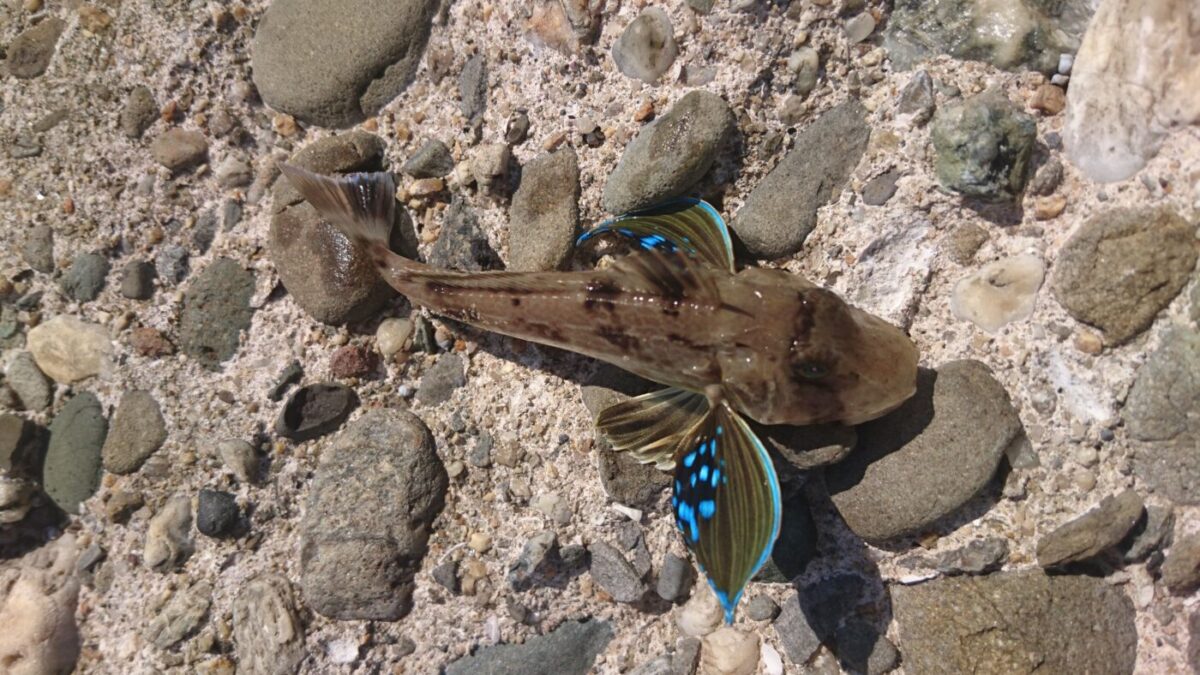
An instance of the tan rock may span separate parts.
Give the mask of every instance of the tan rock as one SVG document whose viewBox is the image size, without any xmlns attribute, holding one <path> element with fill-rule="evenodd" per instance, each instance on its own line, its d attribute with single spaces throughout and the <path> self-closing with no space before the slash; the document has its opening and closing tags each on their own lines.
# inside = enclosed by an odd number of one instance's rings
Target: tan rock
<svg viewBox="0 0 1200 675">
<path fill-rule="evenodd" d="M 969 320 L 990 333 L 994 333 L 1006 324 L 1028 317 L 1034 309 L 1036 294 L 1044 280 L 1045 269 L 1043 261 L 1037 256 L 1024 254 L 993 262 L 961 280 L 956 284 L 951 300 L 951 310 L 957 318 Z"/>
<path fill-rule="evenodd" d="M 28 347 L 40 369 L 57 382 L 67 384 L 100 374 L 108 365 L 112 354 L 112 345 L 106 329 L 100 325 L 88 323 L 72 316 L 58 316 L 33 328 L 28 334 Z"/>
<path fill-rule="evenodd" d="M 77 557 L 76 543 L 72 534 L 66 534 L 55 542 L 31 553 L 18 561 L 0 567 L 0 653 L 0 668 L 7 675 L 40 675 L 50 673 L 71 672 L 80 652 L 80 637 L 75 621 L 75 611 L 78 599 L 79 583 L 72 575 Z"/>
</svg>

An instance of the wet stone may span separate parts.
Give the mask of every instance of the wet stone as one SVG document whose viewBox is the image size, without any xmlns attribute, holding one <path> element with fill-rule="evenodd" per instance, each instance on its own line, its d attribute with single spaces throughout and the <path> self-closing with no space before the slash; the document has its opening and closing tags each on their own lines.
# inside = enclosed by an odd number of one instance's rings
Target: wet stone
<svg viewBox="0 0 1200 675">
<path fill-rule="evenodd" d="M 303 387 L 295 391 L 289 399 L 275 424 L 275 433 L 298 442 L 308 441 L 325 435 L 337 429 L 358 405 L 359 399 L 353 390 L 340 384 L 328 383 L 320 383 Z"/>
<path fill-rule="evenodd" d="M 95 253 L 86 253 L 76 256 L 71 265 L 66 271 L 60 281 L 60 286 L 64 294 L 77 302 L 84 303 L 97 298 L 105 283 L 105 278 L 109 271 L 110 267 L 108 260 L 103 256 Z"/>
<path fill-rule="evenodd" d="M 78 513 L 80 503 L 93 495 L 99 486 L 101 469 L 101 452 L 108 430 L 108 424 L 99 400 L 92 393 L 84 392 L 71 397 L 55 417 L 49 426 L 50 436 L 43 472 L 43 486 L 47 494 L 60 508 L 69 513 Z"/>
<path fill-rule="evenodd" d="M 152 297 L 154 292 L 154 281 L 156 274 L 154 266 L 144 261 L 131 261 L 122 269 L 120 291 L 123 297 L 138 300 L 146 300 Z"/>
<path fill-rule="evenodd" d="M 254 310 L 249 303 L 255 287 L 254 275 L 232 260 L 218 257 L 195 277 L 185 292 L 179 330 L 179 340 L 182 351 L 205 367 L 214 370 L 224 361 L 232 357 L 237 352 L 241 331 L 249 329 Z"/>
</svg>

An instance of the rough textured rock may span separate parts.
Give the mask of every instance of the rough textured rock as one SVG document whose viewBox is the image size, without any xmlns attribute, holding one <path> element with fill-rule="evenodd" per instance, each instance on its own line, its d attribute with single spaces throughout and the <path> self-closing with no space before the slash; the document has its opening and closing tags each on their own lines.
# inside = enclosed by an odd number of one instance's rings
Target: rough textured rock
<svg viewBox="0 0 1200 675">
<path fill-rule="evenodd" d="M 794 467 L 801 470 L 810 469 L 840 461 L 853 450 L 858 439 L 854 427 L 837 424 L 797 426 L 791 425 L 762 425 L 752 422 L 751 426 L 765 445 Z"/>
<path fill-rule="evenodd" d="M 914 586 L 893 586 L 891 594 L 906 672 L 919 675 L 943 673 L 982 672 L 1024 673 L 1045 672 L 1082 672 L 1119 675 L 1133 672 L 1137 639 L 1133 605 L 1120 588 L 1109 585 L 1103 579 L 1081 576 L 1046 576 L 1037 570 L 991 574 L 983 577 L 956 577 L 940 579 Z"/>
<path fill-rule="evenodd" d="M 450 353 L 440 356 L 433 366 L 424 374 L 418 387 L 416 396 L 418 400 L 427 405 L 436 405 L 444 403 L 449 400 L 455 390 L 462 387 L 466 382 L 464 371 L 465 365 L 462 358 L 456 354 Z"/>
<path fill-rule="evenodd" d="M 423 55 L 436 3 L 430 0 L 403 0 L 382 6 L 367 0 L 355 0 L 332 4 L 318 0 L 283 0 L 273 3 L 260 21 L 251 47 L 253 79 L 266 104 L 308 123 L 331 127 L 347 127 L 376 112 L 409 86 Z"/>
<path fill-rule="evenodd" d="M 879 542 L 918 531 L 949 515 L 973 497 L 991 480 L 1007 447 L 1022 433 L 1021 423 L 1005 389 L 994 379 L 986 366 L 978 361 L 957 361 L 944 364 L 936 372 L 923 370 L 918 373 L 917 394 L 893 413 L 859 427 L 859 448 L 845 460 L 826 469 L 825 476 L 833 502 L 850 528 L 869 542 Z"/>
<path fill-rule="evenodd" d="M 960 280 L 955 286 L 951 300 L 951 309 L 956 317 L 970 321 L 989 333 L 994 333 L 1007 324 L 1028 318 L 1034 310 L 1036 295 L 1044 280 L 1045 267 L 1041 258 L 1031 254 L 1022 254 L 990 263 Z"/>
<path fill-rule="evenodd" d="M 502 644 L 484 648 L 447 666 L 445 675 L 584 675 L 590 672 L 595 659 L 613 637 L 613 630 L 607 622 L 596 620 L 565 622 L 547 634 L 530 638 L 520 645 Z"/>
<path fill-rule="evenodd" d="M 197 530 L 208 537 L 220 538 L 234 535 L 239 524 L 241 514 L 234 495 L 224 491 L 204 489 L 199 492 L 197 500 L 195 521 Z"/>
<path fill-rule="evenodd" d="M 672 553 L 667 553 L 659 571 L 655 589 L 657 594 L 663 599 L 672 602 L 677 602 L 687 599 L 693 579 L 692 566 L 687 560 Z"/>
<path fill-rule="evenodd" d="M 641 576 L 617 548 L 603 541 L 595 541 L 588 545 L 590 557 L 590 573 L 596 584 L 619 602 L 630 603 L 639 601 L 645 593 L 645 587 L 641 580 Z"/>
<path fill-rule="evenodd" d="M 871 206 L 881 206 L 887 203 L 895 194 L 897 190 L 897 181 L 902 175 L 898 170 L 891 170 L 869 180 L 862 188 L 861 195 L 864 204 Z"/>
<path fill-rule="evenodd" d="M 131 90 L 119 115 L 119 125 L 122 132 L 127 138 L 138 139 L 150 128 L 159 117 L 159 108 L 150 89 L 142 84 Z"/>
<path fill-rule="evenodd" d="M 151 155 L 155 161 L 172 172 L 180 172 L 194 167 L 202 163 L 207 159 L 208 147 L 208 141 L 201 132 L 176 128 L 172 128 L 162 133 L 151 143 L 150 148 Z"/>
<path fill-rule="evenodd" d="M 468 60 L 464 66 L 459 78 L 460 108 L 464 116 L 469 120 L 473 120 L 482 114 L 486 110 L 487 100 L 488 80 L 487 63 L 483 55 L 477 53 Z"/>
<path fill-rule="evenodd" d="M 163 443 L 167 437 L 166 426 L 158 403 L 150 393 L 145 391 L 130 391 L 123 395 L 114 413 L 110 430 L 103 447 L 102 456 L 105 470 L 117 474 L 127 474 L 136 471 Z"/>
<path fill-rule="evenodd" d="M 10 675 L 37 675 L 73 672 L 80 652 L 81 639 L 75 619 L 79 590 L 79 579 L 74 573 L 79 548 L 72 534 L 66 534 L 53 543 L 38 549 L 19 559 L 0 564 L 0 624 L 6 628 L 0 632 L 0 663 Z"/>
<path fill-rule="evenodd" d="M 353 390 L 343 385 L 334 383 L 318 383 L 297 389 L 285 405 L 276 421 L 275 428 L 276 433 L 298 442 L 308 441 L 327 434 L 337 429 L 349 416 L 359 403 L 357 395 Z"/>
<path fill-rule="evenodd" d="M 705 175 L 715 160 L 719 150 L 735 129 L 735 118 L 728 104 L 716 94 L 696 89 L 684 96 L 663 116 L 641 130 L 625 150 L 605 185 L 602 201 L 604 209 L 613 214 L 619 214 L 656 205 L 684 194 Z"/>
<path fill-rule="evenodd" d="M 1072 69 L 1063 139 L 1069 159 L 1092 180 L 1104 182 L 1121 181 L 1133 175 L 1157 154 L 1163 138 L 1173 127 L 1200 122 L 1200 55 L 1195 48 L 1195 36 L 1200 27 L 1200 19 L 1191 0 L 1107 0 L 1100 2 L 1079 49 Z"/>
<path fill-rule="evenodd" d="M 165 650 L 174 647 L 196 632 L 202 624 L 211 606 L 212 585 L 205 583 L 199 583 L 173 595 L 162 608 L 155 610 L 149 615 L 143 635 L 146 640 L 158 648 Z"/>
<path fill-rule="evenodd" d="M 1040 565 L 1047 568 L 1089 560 L 1120 543 L 1144 514 L 1143 500 L 1134 491 L 1128 490 L 1116 495 L 1105 498 L 1094 508 L 1080 516 L 1064 523 L 1040 539 L 1037 546 L 1037 560 Z"/>
<path fill-rule="evenodd" d="M 1141 480 L 1173 501 L 1182 504 L 1200 504 L 1200 455 L 1195 450 L 1200 444 L 1200 335 L 1186 328 L 1176 328 L 1167 333 L 1159 346 L 1139 369 L 1128 397 L 1123 415 L 1131 437 L 1141 442 L 1135 446 L 1133 462 L 1134 472 Z"/>
<path fill-rule="evenodd" d="M 120 291 L 123 297 L 131 299 L 146 300 L 153 296 L 154 290 L 154 280 L 156 273 L 154 266 L 144 261 L 132 261 L 122 269 Z"/>
<path fill-rule="evenodd" d="M 43 483 L 46 492 L 60 508 L 69 513 L 78 513 L 80 503 L 94 494 L 100 483 L 101 451 L 108 429 L 103 409 L 98 399 L 90 392 L 83 392 L 70 399 L 57 414 L 50 425 L 50 439 L 45 461 Z"/>
<path fill-rule="evenodd" d="M 871 131 L 864 119 L 866 111 L 858 101 L 852 100 L 829 110 L 798 134 L 792 150 L 750 193 L 732 225 L 738 236 L 753 255 L 764 258 L 778 258 L 797 252 L 816 224 L 818 209 L 836 198 L 867 146 Z"/>
<path fill-rule="evenodd" d="M 104 286 L 106 276 L 111 268 L 105 256 L 93 253 L 83 253 L 76 256 L 71 265 L 60 280 L 60 287 L 66 295 L 77 302 L 83 303 L 95 300 Z"/>
<path fill-rule="evenodd" d="M 774 626 L 779 639 L 780 644 L 791 661 L 798 666 L 805 664 L 821 645 L 821 639 L 810 623 L 802 606 L 800 597 L 797 593 L 791 595 L 783 602 L 781 610 L 774 622 Z"/>
<path fill-rule="evenodd" d="M 668 14 L 661 8 L 651 7 L 644 10 L 628 25 L 614 44 L 612 54 L 617 67 L 625 76 L 649 83 L 653 83 L 670 69 L 679 52 L 674 37 L 674 31 Z"/>
<path fill-rule="evenodd" d="M 937 156 L 934 167 L 941 185 L 967 196 L 989 201 L 1011 200 L 1019 197 L 1027 182 L 1037 130 L 1034 119 L 1020 110 L 1000 92 L 989 91 L 955 104 L 944 106 L 936 113 L 931 130 L 931 137 Z"/>
<path fill-rule="evenodd" d="M 495 270 L 503 268 L 499 257 L 488 241 L 487 237 L 481 227 L 477 216 L 461 197 L 455 196 L 452 200 L 443 217 L 443 223 L 437 240 L 429 252 L 428 262 L 437 267 L 465 271 Z"/>
<path fill-rule="evenodd" d="M 442 141 L 435 139 L 429 139 L 402 165 L 402 172 L 416 178 L 426 178 L 445 177 L 454 169 L 455 163 L 449 148 Z"/>
<path fill-rule="evenodd" d="M 181 565 L 193 552 L 193 541 L 190 533 L 192 522 L 192 507 L 190 498 L 183 495 L 177 495 L 170 498 L 150 519 L 147 526 L 143 552 L 143 561 L 148 568 L 162 572 L 167 572 Z"/>
<path fill-rule="evenodd" d="M 38 366 L 33 356 L 29 352 L 21 351 L 12 355 L 4 371 L 5 382 L 15 393 L 22 407 L 27 410 L 37 412 L 45 410 L 50 406 L 53 391 L 51 383 Z"/>
<path fill-rule="evenodd" d="M 569 146 L 550 154 L 540 156 L 522 167 L 521 183 L 514 195 L 509 215 L 509 269 L 515 271 L 548 271 L 562 268 L 570 258 L 579 226 L 580 177 L 576 153 Z"/>
<path fill-rule="evenodd" d="M 1198 258 L 1193 227 L 1176 213 L 1164 208 L 1121 209 L 1103 212 L 1084 223 L 1060 250 L 1052 279 L 1052 289 L 1059 302 L 1077 319 L 1104 330 L 1106 340 L 1115 346 L 1127 342 L 1150 326 L 1158 312 L 1167 306 L 1186 284 Z"/>
<path fill-rule="evenodd" d="M 906 116 L 916 125 L 923 125 L 931 119 L 935 111 L 936 103 L 932 78 L 926 70 L 920 70 L 915 72 L 900 93 L 896 107 L 897 115 Z"/>
<path fill-rule="evenodd" d="M 237 352 L 241 331 L 249 329 L 254 310 L 249 303 L 255 287 L 254 275 L 229 258 L 217 258 L 193 279 L 185 292 L 179 330 L 179 343 L 182 351 L 205 367 L 214 370 L 219 368 L 222 362 L 232 357 Z"/>
<path fill-rule="evenodd" d="M 241 587 L 233 602 L 233 637 L 237 650 L 239 672 L 244 671 L 251 675 L 289 675 L 295 671 L 304 657 L 304 626 L 300 619 L 291 583 L 282 575 L 268 574 L 256 577 Z"/>
<path fill-rule="evenodd" d="M 47 375 L 59 383 L 68 384 L 99 374 L 108 365 L 112 352 L 112 346 L 106 329 L 99 325 L 84 322 L 72 316 L 60 315 L 40 324 L 28 332 L 28 347 L 38 367 Z"/>
<path fill-rule="evenodd" d="M 397 620 L 410 608 L 414 576 L 425 554 L 430 525 L 444 505 L 448 479 L 428 428 L 416 417 L 406 411 L 379 409 L 366 413 L 339 434 L 324 454 L 312 482 L 308 505 L 300 525 L 302 590 L 307 606 L 332 619 Z"/>
<path fill-rule="evenodd" d="M 8 44 L 6 59 L 3 63 L 9 74 L 16 78 L 27 79 L 42 75 L 47 69 L 54 55 L 59 38 L 67 26 L 66 22 L 56 17 L 51 16 L 23 31 Z"/>
<path fill-rule="evenodd" d="M 1174 541 L 1161 568 L 1163 582 L 1172 593 L 1179 595 L 1185 595 L 1195 589 L 1200 583 L 1200 534 L 1193 533 L 1181 537 Z"/>
<path fill-rule="evenodd" d="M 671 474 L 659 470 L 652 465 L 641 464 L 626 453 L 614 451 L 597 431 L 597 454 L 598 470 L 602 486 L 609 496 L 620 503 L 639 508 L 646 508 L 654 504 L 663 490 L 670 486 Z M 601 366 L 594 378 L 581 388 L 581 395 L 585 406 L 593 418 L 606 408 L 630 397 L 639 395 L 653 389 L 654 385 L 613 366 Z"/>
<path fill-rule="evenodd" d="M 39 225 L 32 228 L 26 238 L 21 251 L 22 258 L 26 264 L 38 272 L 49 273 L 55 269 L 54 252 L 54 236 L 53 229 L 47 225 Z"/>
</svg>

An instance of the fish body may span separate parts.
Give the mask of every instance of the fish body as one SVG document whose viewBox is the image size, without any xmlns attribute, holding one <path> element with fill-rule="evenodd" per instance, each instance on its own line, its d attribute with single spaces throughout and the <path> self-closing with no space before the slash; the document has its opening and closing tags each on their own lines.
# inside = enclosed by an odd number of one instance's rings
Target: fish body
<svg viewBox="0 0 1200 675">
<path fill-rule="evenodd" d="M 669 387 L 615 405 L 599 414 L 597 424 L 615 449 L 674 473 L 672 505 L 681 534 L 698 559 L 731 621 L 743 587 L 767 558 L 779 530 L 781 509 L 778 482 L 770 457 L 743 416 L 767 424 L 859 423 L 892 410 L 915 392 L 917 350 L 901 330 L 840 300 L 835 294 L 783 271 L 752 268 L 735 273 L 731 245 L 721 217 L 709 205 L 693 200 L 605 223 L 580 238 L 609 234 L 625 238 L 639 249 L 606 268 L 583 272 L 458 272 L 438 269 L 397 255 L 386 246 L 394 207 L 394 187 L 388 174 L 359 174 L 333 179 L 284 165 L 283 171 L 322 215 L 340 228 L 355 244 L 369 251 L 382 277 L 399 292 L 433 312 L 487 330 L 592 356 Z"/>
</svg>

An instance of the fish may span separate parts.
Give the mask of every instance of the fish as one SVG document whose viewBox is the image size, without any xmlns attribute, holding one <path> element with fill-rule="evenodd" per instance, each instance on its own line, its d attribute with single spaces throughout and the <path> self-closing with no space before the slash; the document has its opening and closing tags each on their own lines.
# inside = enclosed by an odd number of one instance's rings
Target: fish
<svg viewBox="0 0 1200 675">
<path fill-rule="evenodd" d="M 676 526 L 722 606 L 726 622 L 731 624 L 745 587 L 770 556 L 780 530 L 782 509 L 779 482 L 771 457 L 749 423 L 801 425 L 824 423 L 859 424 L 893 411 L 916 392 L 918 349 L 901 329 L 844 301 L 837 294 L 783 270 L 751 267 L 737 271 L 729 229 L 716 209 L 702 200 L 686 198 L 611 219 L 581 234 L 577 244 L 608 237 L 626 242 L 632 251 L 604 268 L 585 271 L 512 272 L 504 271 L 464 272 L 441 269 L 403 257 L 387 246 L 395 209 L 395 183 L 387 171 L 326 177 L 286 163 L 280 170 L 316 210 L 368 255 L 384 280 L 413 303 L 439 315 L 490 331 L 587 355 L 667 387 L 611 405 L 596 416 L 595 424 L 614 449 L 673 474 L 671 504 Z"/>
</svg>

